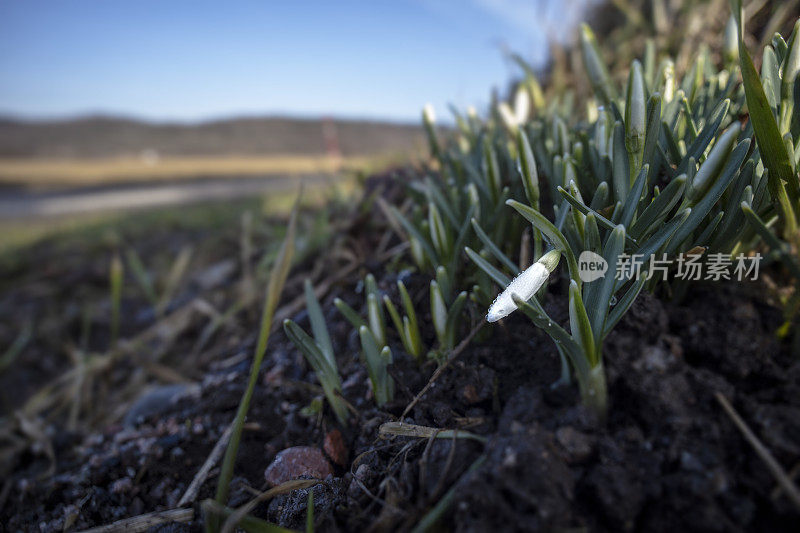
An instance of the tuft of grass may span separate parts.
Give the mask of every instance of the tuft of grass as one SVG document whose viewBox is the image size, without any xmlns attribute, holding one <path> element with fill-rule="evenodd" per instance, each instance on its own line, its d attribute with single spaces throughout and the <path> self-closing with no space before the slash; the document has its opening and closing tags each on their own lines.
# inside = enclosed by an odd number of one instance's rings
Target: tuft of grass
<svg viewBox="0 0 800 533">
<path fill-rule="evenodd" d="M 388 367 L 392 362 L 392 353 L 389 346 L 383 346 L 383 348 L 379 348 L 379 343 L 374 337 L 370 329 L 362 325 L 359 329 L 359 335 L 362 348 L 362 360 L 367 369 L 377 404 L 381 406 L 393 400 L 394 396 L 394 380 L 389 376 Z"/>
<path fill-rule="evenodd" d="M 302 191 L 298 195 L 295 205 L 290 215 L 286 234 L 276 260 L 273 265 L 266 291 L 259 333 L 251 367 L 248 383 L 234 419 L 230 440 L 225 453 L 220 471 L 215 499 L 220 505 L 225 505 L 228 499 L 230 482 L 232 478 L 244 423 L 248 411 L 270 335 L 272 322 L 293 258 L 298 206 Z M 207 528 L 215 529 L 215 522 L 207 522 Z"/>
<path fill-rule="evenodd" d="M 288 337 L 302 353 L 314 371 L 322 386 L 326 399 L 342 425 L 347 424 L 348 408 L 341 396 L 341 381 L 338 371 L 334 352 L 322 311 L 310 281 L 305 280 L 305 294 L 307 310 L 312 329 L 313 338 L 304 331 L 293 320 L 287 319 L 283 322 L 284 330 Z"/>
<path fill-rule="evenodd" d="M 394 324 L 396 330 L 407 353 L 409 353 L 417 362 L 421 362 L 425 352 L 416 312 L 413 303 L 404 283 L 399 279 L 397 285 L 401 298 L 402 304 L 405 314 L 401 316 L 394 304 L 387 295 L 384 295 L 383 300 Z"/>
</svg>

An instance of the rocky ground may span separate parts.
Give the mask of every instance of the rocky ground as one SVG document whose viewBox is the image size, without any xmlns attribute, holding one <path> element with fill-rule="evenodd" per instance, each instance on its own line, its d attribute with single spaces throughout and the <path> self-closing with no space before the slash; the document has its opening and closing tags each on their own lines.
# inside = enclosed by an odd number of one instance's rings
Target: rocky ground
<svg viewBox="0 0 800 533">
<path fill-rule="evenodd" d="M 323 396 L 311 369 L 279 329 L 271 339 L 245 427 L 229 507 L 244 505 L 258 492 L 294 477 L 321 477 L 321 483 L 277 496 L 256 506 L 251 514 L 289 528 L 304 528 L 309 490 L 314 492 L 314 519 L 318 531 L 407 530 L 435 516 L 456 531 L 501 531 L 587 528 L 592 531 L 792 531 L 800 517 L 762 461 L 723 409 L 716 395 L 726 397 L 781 465 L 796 472 L 800 457 L 800 365 L 773 336 L 781 312 L 767 302 L 762 282 L 695 284 L 680 303 L 644 293 L 604 344 L 611 406 L 608 420 L 602 423 L 581 407 L 574 385 L 555 386 L 561 367 L 552 341 L 517 312 L 494 327 L 484 326 L 407 414 L 404 423 L 463 431 L 453 437 L 432 439 L 389 435 L 379 430 L 384 423 L 396 421 L 434 373 L 434 363 L 418 366 L 404 355 L 398 340 L 391 372 L 397 382 L 395 401 L 380 410 L 374 405 L 365 368 L 359 363 L 358 337 L 331 302 L 338 296 L 359 310 L 364 301 L 360 279 L 370 271 L 391 297 L 401 276 L 416 301 L 427 301 L 427 277 L 397 268 L 393 247 L 400 241 L 368 222 L 368 205 L 350 210 L 322 263 L 310 254 L 295 267 L 282 306 L 302 327 L 309 327 L 302 305 L 291 307 L 306 276 L 328 289 L 321 300 L 336 351 L 345 399 L 354 407 L 348 426 L 339 426 L 330 412 L 308 409 Z M 155 526 L 156 531 L 201 530 L 201 501 L 215 494 L 217 467 L 188 501 L 180 501 L 232 421 L 244 389 L 257 332 L 259 297 L 197 347 L 210 315 L 197 308 L 169 332 L 150 336 L 92 376 L 91 393 L 71 426 L 69 408 L 37 410 L 17 400 L 72 368 L 53 355 L 41 365 L 27 356 L 0 375 L 6 388 L 4 434 L 7 443 L 25 443 L 4 456 L 1 520 L 6 530 L 78 530 L 156 511 L 188 509 L 181 524 Z M 173 307 L 178 311 L 199 298 L 221 310 L 241 291 L 241 266 L 237 264 L 208 287 L 187 282 Z M 0 306 L 7 317 L 22 305 L 46 305 L 34 298 L 37 285 L 29 278 L 4 289 Z M 88 280 L 68 278 L 80 258 L 67 258 L 63 264 L 40 264 L 70 295 Z M 544 307 L 558 321 L 568 321 L 561 280 L 551 288 Z M 128 302 L 141 323 L 126 326 L 130 336 L 162 322 L 143 312 L 143 302 Z M 234 231 L 208 256 L 218 261 L 238 255 Z M 471 308 L 463 333 L 479 322 L 484 310 Z M 113 393 L 133 380 L 138 386 L 124 401 Z M 423 337 L 435 338 L 429 319 L 422 316 Z M 108 283 L 98 268 L 89 284 Z"/>
</svg>

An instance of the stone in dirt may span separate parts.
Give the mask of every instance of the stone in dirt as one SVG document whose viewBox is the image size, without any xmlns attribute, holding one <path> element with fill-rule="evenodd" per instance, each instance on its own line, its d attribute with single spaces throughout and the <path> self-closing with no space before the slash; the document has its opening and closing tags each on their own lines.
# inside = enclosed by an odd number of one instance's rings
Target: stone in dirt
<svg viewBox="0 0 800 533">
<path fill-rule="evenodd" d="M 307 446 L 297 446 L 281 450 L 265 471 L 266 482 L 272 486 L 277 486 L 287 481 L 304 477 L 310 477 L 324 479 L 333 473 L 331 466 L 320 449 Z"/>
<path fill-rule="evenodd" d="M 338 465 L 343 466 L 346 464 L 348 452 L 341 433 L 338 429 L 334 429 L 326 434 L 323 447 L 326 454 Z"/>
</svg>

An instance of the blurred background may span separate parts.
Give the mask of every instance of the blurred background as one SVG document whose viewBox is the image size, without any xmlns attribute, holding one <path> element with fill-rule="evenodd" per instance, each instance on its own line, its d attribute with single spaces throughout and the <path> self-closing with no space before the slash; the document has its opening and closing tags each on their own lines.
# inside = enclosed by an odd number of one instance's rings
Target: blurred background
<svg viewBox="0 0 800 533">
<path fill-rule="evenodd" d="M 226 3 L 199 1 L 4 1 L 0 5 L 0 220 L 0 247 L 19 246 L 96 214 L 244 197 L 293 189 L 301 175 L 314 186 L 359 171 L 368 171 L 413 159 L 424 145 L 419 116 L 424 103 L 432 102 L 444 127 L 451 123 L 447 107 L 486 109 L 493 90 L 505 86 L 518 69 L 507 55 L 511 49 L 539 68 L 546 66 L 550 44 L 567 45 L 591 1 L 445 0 L 306 2 L 298 3 L 247 1 Z"/>
</svg>

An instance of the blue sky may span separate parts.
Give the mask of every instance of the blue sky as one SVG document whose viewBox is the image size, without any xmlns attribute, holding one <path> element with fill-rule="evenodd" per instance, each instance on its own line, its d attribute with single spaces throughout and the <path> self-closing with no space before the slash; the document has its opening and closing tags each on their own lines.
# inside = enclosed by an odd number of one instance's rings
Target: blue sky
<svg viewBox="0 0 800 533">
<path fill-rule="evenodd" d="M 508 48 L 535 62 L 545 60 L 547 40 L 565 34 L 580 17 L 585 0 L 500 0 L 246 1 L 232 2 L 128 0 L 62 1 L 0 0 L 0 114 L 37 118 L 72 116 L 89 113 L 120 114 L 154 120 L 194 121 L 236 115 L 265 115 L 332 116 L 417 121 L 422 107 L 429 100 L 443 116 L 446 105 L 486 107 L 492 86 L 503 87 L 516 69 L 501 52 Z"/>
</svg>

